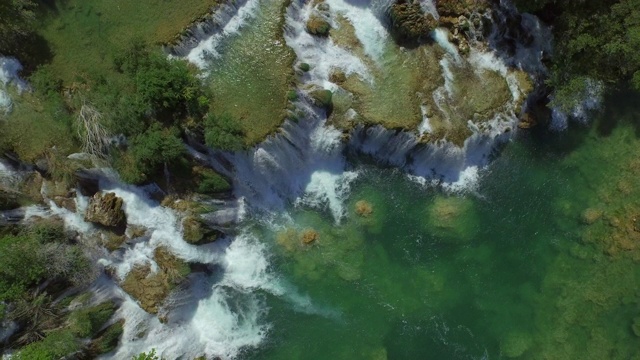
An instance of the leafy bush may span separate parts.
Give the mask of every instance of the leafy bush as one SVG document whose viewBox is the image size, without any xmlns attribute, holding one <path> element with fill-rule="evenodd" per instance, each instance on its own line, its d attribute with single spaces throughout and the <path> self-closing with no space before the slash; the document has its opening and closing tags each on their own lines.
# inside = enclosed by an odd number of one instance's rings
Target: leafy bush
<svg viewBox="0 0 640 360">
<path fill-rule="evenodd" d="M 242 149 L 244 145 L 243 137 L 244 133 L 241 126 L 228 115 L 225 115 L 217 117 L 210 113 L 205 119 L 205 143 L 212 148 L 222 150 L 237 151 Z"/>
<path fill-rule="evenodd" d="M 159 123 L 154 123 L 143 133 L 133 137 L 128 151 L 117 151 L 113 153 L 113 160 L 114 166 L 118 171 L 124 181 L 135 184 L 139 184 L 148 180 L 150 176 L 161 172 L 164 164 L 168 165 L 179 160 L 185 152 L 184 145 L 179 137 L 179 131 L 175 128 L 163 128 Z"/>
<path fill-rule="evenodd" d="M 33 239 L 25 236 L 16 236 L 8 235 L 0 238 L 0 301 L 11 301 L 23 297 L 29 287 L 38 283 L 46 276 L 46 269 L 44 265 L 46 259 L 43 258 L 39 250 L 40 244 Z"/>
<path fill-rule="evenodd" d="M 150 352 L 146 353 L 142 353 L 136 356 L 132 357 L 132 360 L 161 360 L 161 358 L 156 355 L 156 353 L 155 349 L 152 349 Z"/>
</svg>

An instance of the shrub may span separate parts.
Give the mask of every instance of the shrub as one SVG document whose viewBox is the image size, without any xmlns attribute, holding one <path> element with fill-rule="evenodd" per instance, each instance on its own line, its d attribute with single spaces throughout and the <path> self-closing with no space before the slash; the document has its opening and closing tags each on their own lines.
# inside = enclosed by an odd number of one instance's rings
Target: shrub
<svg viewBox="0 0 640 360">
<path fill-rule="evenodd" d="M 153 348 L 150 352 L 146 353 L 142 353 L 136 356 L 132 357 L 132 360 L 162 360 L 156 354 L 155 348 L 154 350 Z"/>
<path fill-rule="evenodd" d="M 179 137 L 179 131 L 175 128 L 162 128 L 159 123 L 154 123 L 143 133 L 132 138 L 130 152 L 133 159 L 135 168 L 140 172 L 141 176 L 134 180 L 146 179 L 150 175 L 159 172 L 164 164 L 170 164 L 180 159 L 185 152 L 184 145 Z"/>
</svg>

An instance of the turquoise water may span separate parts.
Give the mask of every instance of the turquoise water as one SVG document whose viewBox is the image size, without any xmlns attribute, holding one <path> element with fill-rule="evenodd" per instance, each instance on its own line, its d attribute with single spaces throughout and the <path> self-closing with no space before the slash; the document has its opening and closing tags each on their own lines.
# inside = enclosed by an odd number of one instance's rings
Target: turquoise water
<svg viewBox="0 0 640 360">
<path fill-rule="evenodd" d="M 640 146 L 634 125 L 635 111 L 610 130 L 601 124 L 588 129 L 573 129 L 570 134 L 537 136 L 528 134 L 510 145 L 482 176 L 476 189 L 466 194 L 446 194 L 437 188 L 418 186 L 398 171 L 363 165 L 347 201 L 348 215 L 338 226 L 329 214 L 314 209 L 291 208 L 292 222 L 282 222 L 282 228 L 257 227 L 256 231 L 271 250 L 274 272 L 293 295 L 307 296 L 311 305 L 303 307 L 281 297 L 263 294 L 270 309 L 264 320 L 271 324 L 267 342 L 243 357 L 254 359 L 471 359 L 522 358 L 531 359 L 627 359 L 640 357 L 640 339 L 634 333 L 633 320 L 640 315 L 638 283 L 640 270 L 632 221 L 640 211 L 637 181 L 640 165 L 636 159 Z M 373 212 L 365 217 L 356 214 L 356 201 L 365 200 Z M 603 215 L 587 226 L 583 213 L 594 207 Z M 318 235 L 310 246 L 301 242 L 305 231 Z"/>
</svg>

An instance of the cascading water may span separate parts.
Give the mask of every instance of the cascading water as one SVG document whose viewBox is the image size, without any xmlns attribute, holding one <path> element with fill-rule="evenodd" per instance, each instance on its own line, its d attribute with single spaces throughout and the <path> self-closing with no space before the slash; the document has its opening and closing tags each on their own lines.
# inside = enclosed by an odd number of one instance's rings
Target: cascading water
<svg viewBox="0 0 640 360">
<path fill-rule="evenodd" d="M 422 121 L 416 129 L 390 130 L 381 126 L 355 125 L 347 136 L 340 130 L 328 123 L 325 111 L 317 109 L 306 96 L 295 105 L 306 115 L 296 122 L 286 121 L 279 131 L 249 151 L 229 154 L 210 151 L 206 154 L 192 153 L 209 162 L 211 166 L 233 178 L 235 194 L 242 202 L 211 216 L 222 224 L 242 221 L 242 203 L 262 223 L 274 223 L 271 228 L 286 227 L 277 222 L 291 223 L 287 213 L 289 207 L 311 208 L 329 213 L 337 225 L 344 217 L 351 184 L 357 179 L 359 172 L 350 168 L 344 155 L 350 151 L 366 154 L 381 162 L 401 168 L 418 182 L 442 184 L 455 191 L 471 188 L 480 168 L 488 164 L 489 156 L 497 144 L 509 140 L 516 123 L 517 104 L 522 96 L 506 66 L 491 54 L 473 49 L 465 61 L 478 73 L 488 70 L 496 72 L 505 78 L 512 96 L 509 105 L 490 121 L 478 125 L 467 119 L 472 133 L 460 148 L 445 140 L 426 142 L 420 137 L 433 131 L 427 109 L 422 108 Z M 271 272 L 268 248 L 245 222 L 239 224 L 239 235 L 222 239 L 208 245 L 194 246 L 185 242 L 179 214 L 153 201 L 143 189 L 123 185 L 105 173 L 100 184 L 101 191 L 114 193 L 123 200 L 128 224 L 148 229 L 145 236 L 131 240 L 127 246 L 112 253 L 97 251 L 95 255 L 101 265 L 109 268 L 116 278 L 123 279 L 138 265 L 148 264 L 153 272 L 159 269 L 153 253 L 161 245 L 182 260 L 206 265 L 213 275 L 194 274 L 189 277 L 189 283 L 172 296 L 170 311 L 162 321 L 146 312 L 110 278 L 103 276 L 93 286 L 95 300 L 113 298 L 122 301 L 115 318 L 125 319 L 122 342 L 111 358 L 125 358 L 154 348 L 165 358 L 192 358 L 203 355 L 233 358 L 241 355 L 243 349 L 261 344 L 271 329 L 264 319 L 268 309 L 265 298 L 272 296 L 283 298 L 299 312 L 319 314 L 327 318 L 339 318 L 335 311 L 321 308 Z M 302 84 L 297 90 L 302 95 L 307 95 L 310 86 L 317 86 L 337 91 L 340 85 L 331 80 L 332 71 L 339 69 L 347 76 L 355 76 L 365 83 L 373 84 L 377 81 L 373 73 L 385 67 L 385 48 L 392 41 L 384 23 L 391 1 L 356 2 L 341 0 L 327 0 L 333 26 L 338 28 L 337 14 L 349 21 L 366 57 L 340 46 L 331 38 L 316 38 L 305 31 L 305 24 L 313 10 L 313 3 L 295 2 L 287 9 L 284 39 L 295 52 L 299 61 L 313 64 L 310 71 L 299 76 Z M 262 3 L 258 0 L 249 0 L 225 9 L 218 19 L 216 31 L 202 28 L 197 37 L 210 36 L 196 44 L 185 44 L 173 51 L 205 69 L 215 60 L 217 47 L 223 37 L 241 33 L 244 22 L 254 16 Z M 49 212 L 32 208 L 33 216 L 61 216 L 67 227 L 81 232 L 88 243 L 97 230 L 82 217 L 89 200 L 78 192 L 75 213 L 51 203 Z M 442 52 L 443 85 L 432 95 L 445 103 L 454 90 L 454 73 L 447 74 L 447 69 L 462 63 L 461 55 L 449 41 L 445 31 L 437 30 L 433 35 Z M 433 1 L 421 1 L 424 11 L 435 12 Z M 345 271 L 347 277 L 356 275 Z"/>
</svg>

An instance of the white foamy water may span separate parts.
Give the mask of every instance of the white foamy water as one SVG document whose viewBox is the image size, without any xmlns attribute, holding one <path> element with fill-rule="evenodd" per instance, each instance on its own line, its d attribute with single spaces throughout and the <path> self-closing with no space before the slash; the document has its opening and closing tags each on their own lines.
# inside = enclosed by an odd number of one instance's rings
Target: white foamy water
<svg viewBox="0 0 640 360">
<path fill-rule="evenodd" d="M 307 117 L 297 122 L 286 121 L 279 133 L 269 138 L 250 151 L 228 155 L 234 166 L 234 191 L 237 196 L 245 199 L 252 208 L 266 214 L 276 211 L 284 211 L 289 204 L 296 204 L 328 209 L 337 221 L 344 215 L 343 202 L 348 191 L 349 183 L 358 176 L 354 172 L 345 171 L 346 163 L 343 155 L 344 145 L 341 132 L 324 124 L 323 114 L 316 112 L 306 103 Z"/>
<path fill-rule="evenodd" d="M 220 18 L 216 22 L 224 24 L 219 30 L 210 35 L 205 39 L 201 41 L 192 49 L 188 53 L 185 58 L 202 69 L 206 69 L 209 65 L 209 59 L 219 57 L 218 48 L 223 40 L 228 36 L 237 35 L 241 29 L 249 19 L 253 18 L 259 10 L 260 0 L 248 0 L 237 9 L 231 5 L 222 5 L 216 16 Z"/>
</svg>

